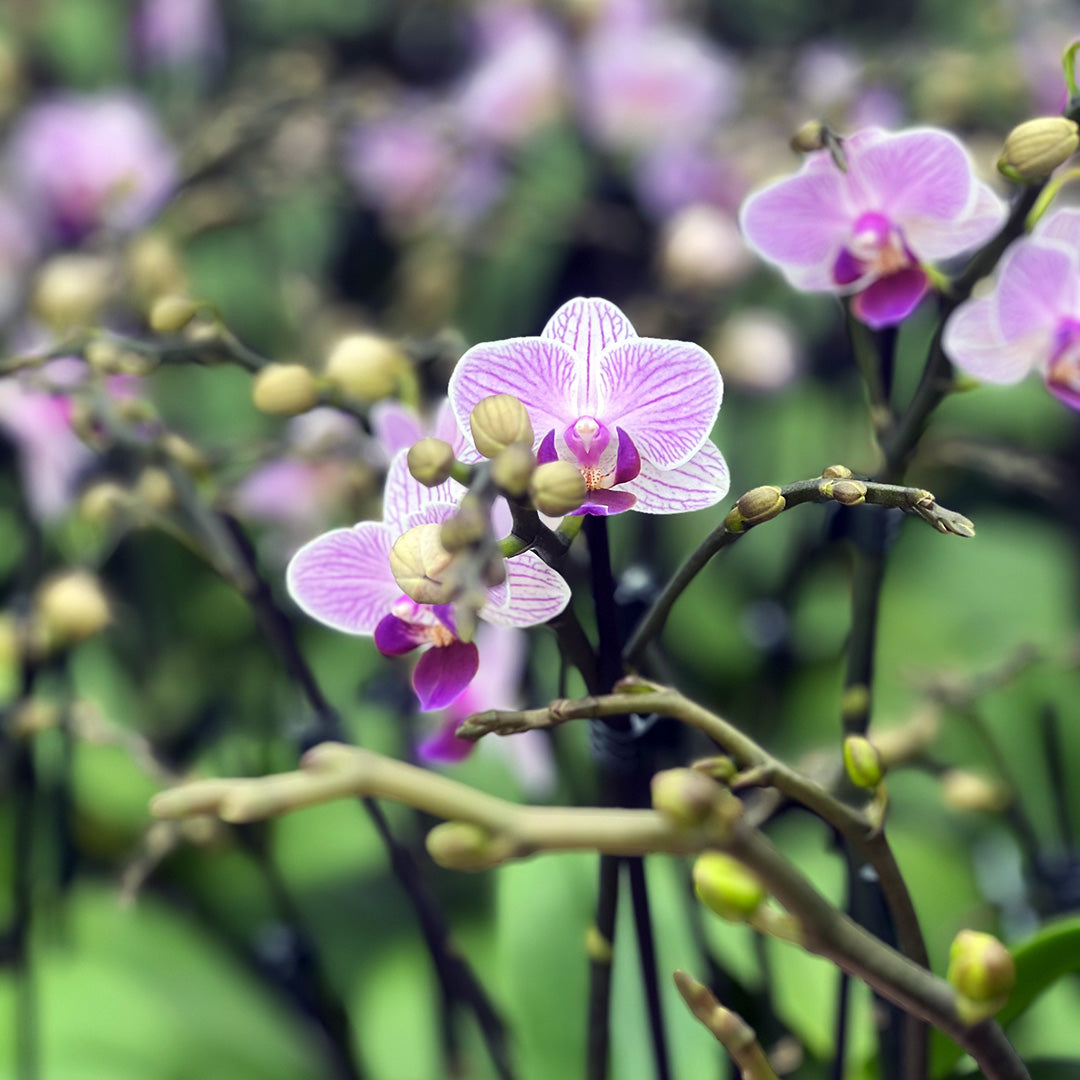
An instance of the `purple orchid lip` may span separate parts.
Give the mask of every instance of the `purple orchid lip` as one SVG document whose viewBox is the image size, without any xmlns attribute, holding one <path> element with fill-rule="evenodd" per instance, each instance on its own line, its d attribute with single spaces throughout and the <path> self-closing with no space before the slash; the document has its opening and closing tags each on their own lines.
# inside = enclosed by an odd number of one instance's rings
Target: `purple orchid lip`
<svg viewBox="0 0 1080 1080">
<path fill-rule="evenodd" d="M 580 418 L 567 428 L 564 435 L 567 445 L 581 466 L 588 467 L 595 467 L 599 465 L 601 456 L 610 443 L 610 433 L 606 425 L 592 417 L 585 416 Z"/>
</svg>

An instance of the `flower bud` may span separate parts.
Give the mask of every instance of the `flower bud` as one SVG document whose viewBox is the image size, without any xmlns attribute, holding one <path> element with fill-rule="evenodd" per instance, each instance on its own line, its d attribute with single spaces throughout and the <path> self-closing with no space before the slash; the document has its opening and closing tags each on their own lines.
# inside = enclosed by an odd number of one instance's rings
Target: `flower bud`
<svg viewBox="0 0 1080 1080">
<path fill-rule="evenodd" d="M 79 500 L 78 513 L 84 520 L 94 524 L 105 524 L 115 516 L 127 504 L 129 496 L 126 490 L 118 483 L 106 480 L 95 483 L 84 491 Z"/>
<path fill-rule="evenodd" d="M 877 788 L 884 776 L 885 770 L 878 750 L 867 738 L 857 735 L 851 735 L 845 738 L 843 745 L 843 758 L 846 772 L 851 782 L 858 787 L 871 790 Z"/>
<path fill-rule="evenodd" d="M 32 303 L 35 312 L 50 328 L 61 333 L 84 327 L 97 321 L 109 298 L 110 286 L 110 271 L 108 261 L 100 257 L 83 254 L 68 254 L 54 257 L 43 265 L 35 283 Z"/>
<path fill-rule="evenodd" d="M 397 391 L 409 369 L 409 358 L 397 345 L 388 339 L 371 333 L 354 333 L 341 338 L 330 352 L 325 368 L 325 376 L 341 392 L 361 402 L 372 402 L 391 396 Z"/>
<path fill-rule="evenodd" d="M 1011 794 L 1006 786 L 978 774 L 961 769 L 950 769 L 941 778 L 945 804 L 954 810 L 993 813 L 997 813 L 1005 809 L 1011 801 Z"/>
<path fill-rule="evenodd" d="M 147 299 L 171 293 L 182 292 L 186 284 L 186 277 L 175 247 L 161 232 L 153 231 L 141 234 L 133 240 L 126 254 L 127 270 L 133 286 L 140 297 Z"/>
<path fill-rule="evenodd" d="M 513 498 L 522 498 L 527 494 L 530 482 L 537 463 L 531 447 L 523 443 L 514 443 L 499 452 L 492 460 L 491 475 L 496 487 L 505 494 Z"/>
<path fill-rule="evenodd" d="M 535 508 L 542 513 L 555 517 L 566 515 L 579 508 L 586 498 L 587 492 L 585 481 L 578 469 L 569 462 L 555 461 L 537 466 L 530 481 L 529 494 Z"/>
<path fill-rule="evenodd" d="M 105 628 L 111 620 L 110 606 L 97 578 L 86 570 L 71 570 L 63 573 L 44 583 L 37 593 L 36 602 L 37 617 L 52 644 L 59 645 L 74 644 L 87 639 Z"/>
<path fill-rule="evenodd" d="M 526 443 L 531 449 L 534 439 L 534 432 L 527 412 L 521 401 L 509 394 L 499 394 L 484 398 L 473 408 L 469 420 L 473 441 L 479 453 L 488 458 L 493 458 L 510 445 L 516 443 Z"/>
<path fill-rule="evenodd" d="M 160 297 L 153 302 L 148 318 L 148 325 L 154 333 L 163 335 L 176 334 L 194 319 L 198 311 L 198 305 L 188 297 L 180 294 L 169 294 Z"/>
<path fill-rule="evenodd" d="M 435 487 L 445 482 L 448 478 L 455 461 L 455 455 L 452 447 L 443 440 L 429 437 L 420 440 L 409 449 L 407 457 L 408 469 L 413 478 L 426 487 Z"/>
<path fill-rule="evenodd" d="M 463 550 L 471 545 L 481 543 L 490 533 L 490 520 L 486 505 L 475 495 L 468 493 L 462 497 L 456 512 L 441 524 L 440 541 L 446 552 L 455 553 Z"/>
<path fill-rule="evenodd" d="M 738 772 L 738 768 L 732 757 L 725 755 L 719 755 L 696 760 L 692 763 L 691 768 L 721 783 L 726 784 L 730 782 Z"/>
<path fill-rule="evenodd" d="M 389 559 L 393 576 L 404 593 L 416 602 L 424 604 L 446 604 L 453 598 L 454 586 L 439 580 L 451 563 L 452 556 L 443 546 L 440 541 L 441 526 L 433 523 L 413 527 L 400 537 L 391 548 Z"/>
<path fill-rule="evenodd" d="M 758 878 L 741 863 L 726 853 L 716 852 L 706 852 L 698 857 L 693 867 L 693 879 L 697 897 L 715 913 L 733 922 L 745 922 L 756 913 L 766 898 L 766 892 Z"/>
<path fill-rule="evenodd" d="M 865 483 L 851 479 L 826 479 L 818 486 L 822 493 L 828 497 L 843 505 L 854 506 L 865 502 L 867 487 Z"/>
<path fill-rule="evenodd" d="M 826 148 L 826 127 L 820 120 L 810 120 L 801 125 L 793 135 L 790 141 L 791 148 L 798 153 L 810 153 Z"/>
<path fill-rule="evenodd" d="M 181 436 L 173 432 L 168 432 L 162 436 L 160 444 L 162 451 L 173 461 L 184 469 L 194 474 L 204 473 L 209 466 L 206 458 L 201 451 Z"/>
<path fill-rule="evenodd" d="M 1008 949 L 993 935 L 966 929 L 959 932 L 951 945 L 947 980 L 958 992 L 957 1010 L 963 1023 L 974 1024 L 999 1011 L 1006 1003 L 1015 983 L 1016 973 L 1014 960 Z"/>
<path fill-rule="evenodd" d="M 142 470 L 133 488 L 133 494 L 137 500 L 154 510 L 161 511 L 169 510 L 175 500 L 175 488 L 167 470 L 150 465 Z"/>
<path fill-rule="evenodd" d="M 1080 130 L 1074 121 L 1061 116 L 1038 118 L 1024 122 L 1013 129 L 1007 137 L 996 168 L 1012 181 L 1033 183 L 1044 180 L 1080 147 Z"/>
<path fill-rule="evenodd" d="M 829 479 L 852 479 L 854 475 L 851 469 L 843 465 L 832 465 L 825 468 L 821 474 L 822 478 Z"/>
<path fill-rule="evenodd" d="M 703 824 L 717 804 L 718 785 L 702 772 L 684 768 L 676 768 L 655 773 L 651 782 L 652 805 L 654 809 L 681 827 L 690 828 Z"/>
<path fill-rule="evenodd" d="M 783 511 L 786 506 L 786 500 L 783 496 L 779 487 L 768 485 L 755 488 L 745 493 L 738 499 L 735 507 L 729 512 L 724 523 L 729 532 L 740 533 L 753 526 L 771 519 Z"/>
<path fill-rule="evenodd" d="M 508 858 L 513 848 L 509 843 L 481 826 L 461 821 L 443 822 L 431 830 L 426 836 L 425 845 L 429 854 L 435 863 L 445 868 L 457 870 L 481 870 L 495 867 Z"/>
<path fill-rule="evenodd" d="M 253 402 L 260 411 L 274 415 L 293 416 L 310 410 L 318 401 L 318 388 L 314 377 L 310 370 L 301 364 L 289 364 L 271 363 L 262 369 L 255 378 L 252 391 Z"/>
</svg>

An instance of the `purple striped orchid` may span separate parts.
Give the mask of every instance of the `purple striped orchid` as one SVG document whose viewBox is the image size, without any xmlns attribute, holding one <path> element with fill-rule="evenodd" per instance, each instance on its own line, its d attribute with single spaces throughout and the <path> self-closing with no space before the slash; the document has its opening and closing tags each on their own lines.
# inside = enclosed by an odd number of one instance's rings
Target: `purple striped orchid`
<svg viewBox="0 0 1080 1080">
<path fill-rule="evenodd" d="M 1062 209 L 1041 220 L 1032 235 L 1016 242 L 1004 256 L 994 289 L 987 295 L 961 304 L 945 326 L 943 349 L 956 366 L 976 379 L 999 384 L 1016 384 L 1033 370 L 1041 373 L 1050 391 L 1069 406 L 1080 410 L 1080 209 Z"/>
<path fill-rule="evenodd" d="M 975 178 L 967 152 L 953 136 L 939 129 L 921 128 L 893 133 L 870 127 L 843 140 L 847 171 L 841 171 L 826 149 L 810 154 L 799 174 L 776 181 L 747 198 L 739 218 L 746 239 L 762 258 L 778 267 L 795 288 L 853 296 L 852 309 L 857 318 L 875 329 L 900 323 L 911 314 L 930 287 L 923 263 L 955 256 L 986 241 L 1001 225 L 1006 209 L 989 187 Z"/>
<path fill-rule="evenodd" d="M 390 568 L 390 550 L 399 537 L 417 526 L 442 523 L 457 510 L 457 502 L 466 489 L 452 481 L 429 490 L 410 477 L 404 452 L 396 455 L 389 469 L 384 494 L 382 522 L 361 522 L 351 528 L 334 529 L 305 544 L 289 562 L 285 579 L 291 596 L 305 613 L 340 632 L 374 637 L 376 646 L 383 655 L 399 655 L 424 647 L 411 680 L 423 710 L 445 709 L 463 693 L 478 671 L 479 657 L 477 646 L 458 637 L 451 604 L 418 604 L 403 593 Z M 571 596 L 565 581 L 530 551 L 507 561 L 505 583 L 490 589 L 479 618 L 494 625 L 524 627 L 543 623 L 561 612 Z"/>
<path fill-rule="evenodd" d="M 639 337 L 622 311 L 608 300 L 578 298 L 559 307 L 539 337 L 523 337 L 475 345 L 458 362 L 449 385 L 450 401 L 462 432 L 469 433 L 469 415 L 478 402 L 489 395 L 511 394 L 525 405 L 537 437 L 536 450 L 539 463 L 565 459 L 579 468 L 588 487 L 588 499 L 576 513 L 606 515 L 630 510 L 662 514 L 702 509 L 720 501 L 729 489 L 728 469 L 722 455 L 708 439 L 722 399 L 722 381 L 712 356 L 693 343 Z"/>
</svg>

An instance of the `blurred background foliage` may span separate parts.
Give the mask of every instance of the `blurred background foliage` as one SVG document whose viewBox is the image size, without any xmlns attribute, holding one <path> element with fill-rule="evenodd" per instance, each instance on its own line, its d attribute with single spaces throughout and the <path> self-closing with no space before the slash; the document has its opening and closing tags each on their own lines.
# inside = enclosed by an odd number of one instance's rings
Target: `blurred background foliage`
<svg viewBox="0 0 1080 1080">
<path fill-rule="evenodd" d="M 1074 4 L 1049 0 L 762 0 L 758 3 L 452 2 L 348 0 L 8 0 L 0 16 L 0 297 L 7 356 L 63 351 L 72 324 L 45 271 L 74 252 L 93 255 L 108 285 L 81 319 L 146 342 L 191 342 L 221 321 L 259 355 L 318 368 L 344 331 L 384 334 L 409 356 L 411 405 L 436 401 L 456 357 L 470 342 L 536 332 L 559 303 L 581 293 L 620 303 L 641 333 L 700 340 L 717 357 L 727 390 L 715 438 L 730 464 L 734 491 L 811 476 L 835 461 L 872 473 L 876 449 L 839 309 L 831 299 L 793 293 L 741 247 L 734 214 L 748 189 L 793 165 L 786 139 L 810 115 L 846 130 L 865 124 L 944 124 L 962 136 L 985 175 L 1012 124 L 1062 106 L 1061 49 L 1080 29 Z M 397 1080 L 494 1074 L 472 1018 L 448 1007 L 377 832 L 357 804 L 339 803 L 257 828 L 151 825 L 146 800 L 177 775 L 251 774 L 291 767 L 312 716 L 243 598 L 158 521 L 172 511 L 139 461 L 98 445 L 79 453 L 28 409 L 62 392 L 24 382 L 34 371 L 0 380 L 0 580 L 5 591 L 0 678 L 6 701 L 20 701 L 20 655 L 13 627 L 35 575 L 76 564 L 100 573 L 114 614 L 108 629 L 43 666 L 28 710 L 7 711 L 0 767 L 0 1075 L 154 1080 L 334 1076 Z M 978 538 L 963 543 L 908 524 L 891 554 L 882 607 L 875 728 L 888 729 L 936 708 L 942 726 L 928 765 L 890 778 L 892 836 L 940 972 L 955 931 L 974 925 L 1018 942 L 1080 903 L 1074 824 L 1080 821 L 1080 715 L 1077 704 L 1078 436 L 1075 418 L 1037 384 L 957 394 L 939 410 L 910 476 L 978 523 Z M 665 637 L 665 657 L 680 686 L 792 760 L 837 745 L 842 659 L 849 621 L 850 511 L 810 507 L 780 518 L 710 566 L 676 608 Z M 320 530 L 376 513 L 383 459 L 353 422 L 333 417 L 324 433 L 257 411 L 243 367 L 168 362 L 137 378 L 132 414 L 186 440 L 200 497 L 238 517 L 281 604 L 284 557 Z M 456 941 L 503 1011 L 522 1080 L 580 1075 L 585 1035 L 585 932 L 593 915 L 593 859 L 554 856 L 471 877 L 436 870 L 423 853 L 419 815 L 388 806 L 389 821 L 448 914 Z M 684 865 L 659 857 L 649 861 L 662 971 L 701 968 L 702 934 L 769 1049 L 801 1076 L 823 1075 L 830 1058 L 838 973 L 826 963 L 693 912 Z M 370 645 L 303 621 L 301 647 L 354 741 L 408 759 L 431 723 L 412 714 L 403 670 Z M 453 774 L 509 798 L 563 801 L 594 798 L 586 733 L 567 725 L 528 767 L 486 743 Z M 1022 1053 L 1040 1058 L 1080 1055 L 1076 980 L 1042 991 L 1052 965 L 1079 953 L 1074 931 L 1021 967 L 1035 1003 L 1009 1029 Z M 665 521 L 625 515 L 612 523 L 617 565 L 662 577 L 721 516 L 710 510 Z M 36 110 L 121 94 L 151 131 L 136 152 L 110 143 L 130 136 L 84 116 L 104 166 L 69 133 L 33 167 Z M 641 987 L 618 977 L 614 1005 L 614 1076 L 650 1077 Z M 840 903 L 844 866 L 816 823 L 784 817 L 774 837 Z M 721 1076 L 722 1056 L 664 986 L 677 1076 Z M 533 631 L 521 699 L 538 705 L 559 692 L 554 639 Z M 147 321 L 155 298 L 177 290 L 213 307 L 177 336 L 156 336 Z M 874 1075 L 876 1049 L 868 995 L 856 992 L 849 1074 Z M 911 392 L 934 324 L 927 311 L 903 329 L 897 392 Z M 76 226 L 57 203 L 131 159 Z M 91 513 L 86 493 L 118 482 L 136 507 L 126 515 Z M 298 466 L 275 501 L 253 495 L 253 475 L 286 462 Z M 987 792 L 945 782 L 956 767 L 1004 785 L 1005 812 Z M 62 473 L 46 507 L 31 489 L 45 469 Z M 615 970 L 634 971 L 633 936 L 623 928 Z M 957 1060 L 939 1047 L 941 1074 Z"/>
</svg>

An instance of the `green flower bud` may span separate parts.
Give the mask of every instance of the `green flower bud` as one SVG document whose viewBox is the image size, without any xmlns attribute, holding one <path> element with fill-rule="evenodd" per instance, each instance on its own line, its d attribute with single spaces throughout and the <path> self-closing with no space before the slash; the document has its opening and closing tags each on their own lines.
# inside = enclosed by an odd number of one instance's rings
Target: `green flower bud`
<svg viewBox="0 0 1080 1080">
<path fill-rule="evenodd" d="M 993 935 L 971 930 L 961 930 L 951 945 L 947 980 L 958 992 L 957 1009 L 961 1019 L 968 1024 L 974 1024 L 999 1011 L 1006 1003 L 1015 983 L 1016 976 L 1015 963 L 1009 950 Z"/>
<path fill-rule="evenodd" d="M 530 445 L 523 443 L 513 443 L 498 453 L 492 460 L 491 474 L 496 487 L 505 494 L 513 498 L 522 498 L 527 494 L 532 476 L 537 464 Z"/>
<path fill-rule="evenodd" d="M 703 773 L 694 769 L 676 768 L 655 773 L 651 781 L 652 807 L 679 826 L 690 828 L 703 824 L 709 817 L 717 804 L 719 789 L 716 783 Z"/>
<path fill-rule="evenodd" d="M 354 333 L 341 338 L 331 351 L 325 366 L 325 375 L 329 382 L 341 392 L 361 402 L 373 402 L 390 396 L 397 391 L 409 369 L 409 358 L 395 343 L 378 335 L 367 333 Z"/>
<path fill-rule="evenodd" d="M 456 460 L 453 449 L 446 441 L 430 437 L 422 439 L 411 447 L 407 456 L 408 469 L 413 478 L 426 487 L 435 487 L 443 483 L 449 478 L 451 470 Z"/>
<path fill-rule="evenodd" d="M 706 852 L 698 857 L 693 867 L 693 879 L 696 893 L 700 900 L 715 913 L 733 922 L 745 922 L 756 913 L 768 895 L 759 879 L 741 863 L 729 855 L 719 852 Z"/>
<path fill-rule="evenodd" d="M 509 394 L 498 394 L 482 399 L 473 409 L 470 415 L 470 428 L 474 443 L 479 453 L 488 458 L 493 458 L 510 445 L 517 443 L 524 443 L 531 447 L 534 441 L 534 432 L 527 412 L 521 401 Z"/>
<path fill-rule="evenodd" d="M 68 645 L 84 641 L 104 629 L 112 619 L 110 604 L 96 576 L 86 570 L 72 570 L 61 574 L 44 583 L 36 595 L 36 613 L 38 621 L 52 645 Z"/>
<path fill-rule="evenodd" d="M 997 167 L 1002 174 L 1014 181 L 1032 183 L 1043 181 L 1080 147 L 1080 129 L 1074 121 L 1061 116 L 1038 118 L 1024 122 L 1013 129 L 1007 137 Z"/>
<path fill-rule="evenodd" d="M 530 481 L 529 494 L 535 508 L 542 513 L 555 517 L 566 515 L 579 508 L 587 497 L 587 486 L 579 470 L 567 461 L 555 461 L 537 466 Z"/>
<path fill-rule="evenodd" d="M 188 297 L 177 294 L 168 294 L 160 297 L 153 302 L 148 318 L 148 325 L 155 334 L 176 334 L 191 322 L 198 312 L 198 305 Z"/>
<path fill-rule="evenodd" d="M 433 828 L 426 836 L 425 844 L 428 852 L 434 862 L 447 869 L 471 871 L 492 868 L 505 861 L 511 853 L 512 849 L 508 842 L 479 825 L 458 821 L 443 823 Z"/>
<path fill-rule="evenodd" d="M 260 411 L 274 415 L 293 416 L 310 410 L 318 401 L 318 388 L 314 377 L 309 369 L 300 364 L 288 364 L 272 363 L 263 368 L 256 376 L 252 388 L 252 398 L 255 405 Z"/>
<path fill-rule="evenodd" d="M 413 527 L 400 537 L 391 548 L 389 559 L 393 575 L 404 593 L 419 604 L 446 604 L 454 598 L 454 585 L 441 580 L 454 557 L 440 543 L 441 526 L 433 523 Z"/>
<path fill-rule="evenodd" d="M 846 772 L 852 783 L 861 788 L 873 790 L 880 784 L 884 776 L 885 771 L 881 756 L 875 746 L 865 737 L 857 735 L 851 735 L 845 738 L 843 745 L 843 756 Z"/>
</svg>

